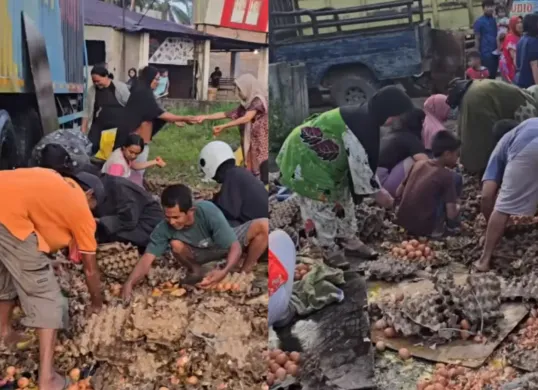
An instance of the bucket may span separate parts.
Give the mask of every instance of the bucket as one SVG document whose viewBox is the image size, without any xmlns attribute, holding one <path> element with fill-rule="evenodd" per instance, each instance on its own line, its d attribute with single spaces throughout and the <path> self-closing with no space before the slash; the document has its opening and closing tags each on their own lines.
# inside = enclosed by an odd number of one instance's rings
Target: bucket
<svg viewBox="0 0 538 390">
<path fill-rule="evenodd" d="M 208 101 L 215 101 L 217 97 L 217 93 L 218 89 L 216 88 L 208 88 Z"/>
</svg>

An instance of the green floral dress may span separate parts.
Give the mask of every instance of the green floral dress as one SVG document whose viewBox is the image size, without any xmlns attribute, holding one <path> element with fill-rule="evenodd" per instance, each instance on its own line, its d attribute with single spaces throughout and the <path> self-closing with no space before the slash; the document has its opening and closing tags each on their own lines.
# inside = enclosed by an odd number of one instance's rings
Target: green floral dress
<svg viewBox="0 0 538 390">
<path fill-rule="evenodd" d="M 304 197 L 319 201 L 337 202 L 349 198 L 349 174 L 351 174 L 355 195 L 370 195 L 378 190 L 372 186 L 373 173 L 368 163 L 368 157 L 363 147 L 347 126 L 342 118 L 339 107 L 314 117 L 310 118 L 291 132 L 284 143 L 277 158 L 277 163 L 280 169 L 282 183 L 290 189 Z"/>
</svg>

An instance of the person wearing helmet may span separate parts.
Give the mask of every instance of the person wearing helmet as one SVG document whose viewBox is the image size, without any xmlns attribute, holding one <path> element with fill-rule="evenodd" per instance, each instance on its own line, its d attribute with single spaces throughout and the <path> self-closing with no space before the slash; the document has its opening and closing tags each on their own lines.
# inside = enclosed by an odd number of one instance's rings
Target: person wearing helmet
<svg viewBox="0 0 538 390">
<path fill-rule="evenodd" d="M 381 89 L 368 101 L 362 104 L 337 108 L 308 119 L 289 134 L 280 151 L 276 161 L 281 171 L 281 183 L 298 194 L 305 234 L 312 239 L 314 244 L 323 248 L 327 259 L 337 252 L 340 241 L 347 255 L 370 259 L 375 258 L 377 254 L 357 237 L 358 226 L 353 202 L 358 203 L 366 196 L 375 196 L 377 202 L 384 207 L 391 208 L 394 200 L 381 186 L 375 174 L 378 166 L 380 146 L 380 128 L 392 117 L 399 116 L 413 109 L 413 103 L 404 91 L 394 86 L 389 86 Z"/>
<path fill-rule="evenodd" d="M 231 225 L 235 227 L 247 223 L 265 223 L 257 219 L 268 219 L 268 194 L 264 187 L 263 183 L 244 167 L 237 166 L 232 148 L 227 143 L 220 141 L 214 141 L 207 144 L 201 151 L 199 159 L 199 165 L 206 178 L 214 180 L 221 185 L 221 189 L 214 197 L 213 201 L 221 210 Z"/>
</svg>

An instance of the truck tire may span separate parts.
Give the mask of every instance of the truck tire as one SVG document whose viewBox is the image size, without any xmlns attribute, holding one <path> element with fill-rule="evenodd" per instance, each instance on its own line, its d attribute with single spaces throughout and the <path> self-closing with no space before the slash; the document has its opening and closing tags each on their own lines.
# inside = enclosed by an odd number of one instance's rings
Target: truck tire
<svg viewBox="0 0 538 390">
<path fill-rule="evenodd" d="M 3 110 L 0 110 L 0 170 L 4 170 L 13 169 L 19 167 L 21 160 L 15 137 L 15 128 L 7 111 Z"/>
<path fill-rule="evenodd" d="M 29 163 L 31 159 L 33 149 L 42 137 L 42 133 L 40 117 L 35 109 L 31 108 L 23 112 L 20 112 L 14 115 L 13 122 L 15 129 L 15 137 L 20 157 L 20 166 L 25 167 L 29 166 Z"/>
<path fill-rule="evenodd" d="M 334 105 L 338 107 L 363 103 L 373 96 L 377 92 L 378 88 L 373 80 L 366 76 L 351 75 L 347 74 L 337 79 L 330 88 L 331 99 Z"/>
</svg>

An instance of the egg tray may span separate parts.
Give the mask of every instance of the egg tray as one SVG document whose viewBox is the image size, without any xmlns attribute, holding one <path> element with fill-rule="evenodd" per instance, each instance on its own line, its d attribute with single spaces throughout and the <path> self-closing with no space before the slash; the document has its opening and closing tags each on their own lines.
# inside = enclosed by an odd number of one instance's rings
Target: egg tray
<svg viewBox="0 0 538 390">
<path fill-rule="evenodd" d="M 277 200 L 276 196 L 269 197 L 269 227 L 270 231 L 277 229 L 281 229 L 287 226 L 293 225 L 301 219 L 299 202 L 297 195 L 294 194 L 282 201 Z"/>
<path fill-rule="evenodd" d="M 512 348 L 508 347 L 505 351 L 506 353 L 506 357 L 508 362 L 515 367 L 521 368 L 527 371 L 534 372 L 538 372 L 538 349 L 531 349 L 529 350 L 521 348 L 515 344 Z"/>
<path fill-rule="evenodd" d="M 383 208 L 374 205 L 370 206 L 365 202 L 363 202 L 359 205 L 355 206 L 355 210 L 357 219 L 357 230 L 361 239 L 365 241 L 368 241 L 372 239 L 381 238 L 385 229 L 385 220 L 387 217 L 387 213 Z"/>
<path fill-rule="evenodd" d="M 500 319 L 504 317 L 500 309 L 501 303 L 501 280 L 493 273 L 483 273 L 481 274 L 472 274 L 467 277 L 467 283 L 459 288 L 459 293 L 453 298 L 458 301 L 464 316 L 473 326 L 478 326 L 483 323 L 487 325 L 496 323 Z"/>
<path fill-rule="evenodd" d="M 380 311 L 382 312 L 382 316 L 376 318 L 385 320 L 388 327 L 392 327 L 398 333 L 406 337 L 422 334 L 422 327 L 409 319 L 402 311 L 398 304 L 394 302 L 389 303 L 384 303 L 379 306 Z"/>
<path fill-rule="evenodd" d="M 383 257 L 375 261 L 362 262 L 358 267 L 358 272 L 364 273 L 365 277 L 370 280 L 381 280 L 391 282 L 399 282 L 402 280 L 416 275 L 420 268 L 418 265 L 411 263 L 396 260 L 390 257 Z"/>
<path fill-rule="evenodd" d="M 136 265 L 140 257 L 138 249 L 134 245 L 115 242 L 117 243 L 102 244 L 98 247 L 96 255 L 97 263 L 101 272 L 106 276 L 118 280 L 125 281 L 128 277 Z"/>
<path fill-rule="evenodd" d="M 524 301 L 538 301 L 538 274 L 533 272 L 529 274 L 513 278 L 508 281 L 502 291 L 501 298 L 502 300 L 509 301 L 519 300 L 520 299 Z"/>
<path fill-rule="evenodd" d="M 161 266 L 153 266 L 150 270 L 147 276 L 148 284 L 152 287 L 156 287 L 165 283 L 172 284 L 180 284 L 181 280 L 185 277 L 185 271 L 182 267 L 181 269 Z"/>
<path fill-rule="evenodd" d="M 255 273 L 243 273 L 236 272 L 227 275 L 221 282 L 214 286 L 209 289 L 211 291 L 223 293 L 228 292 L 238 293 L 249 294 L 253 287 L 253 283 L 255 279 Z"/>
<path fill-rule="evenodd" d="M 407 317 L 416 323 L 442 338 L 447 340 L 452 339 L 454 332 L 446 328 L 457 328 L 459 316 L 455 314 L 447 300 L 447 298 L 435 292 L 425 295 L 418 294 L 410 297 L 406 297 L 402 303 L 402 310 Z"/>
<path fill-rule="evenodd" d="M 502 385 L 499 390 L 531 390 L 538 389 L 538 373 L 529 373 L 522 376 Z"/>
</svg>

